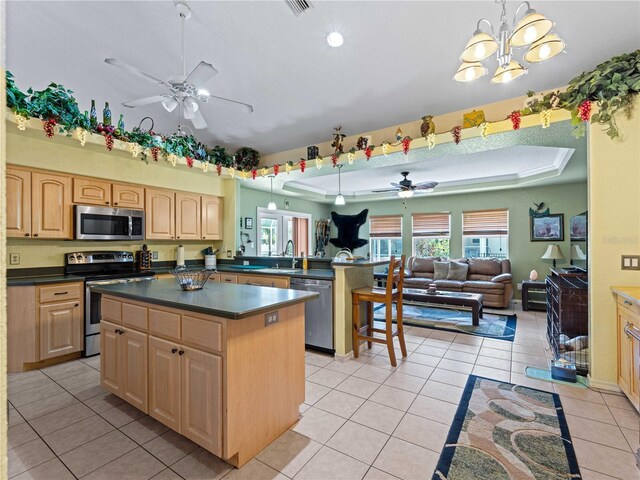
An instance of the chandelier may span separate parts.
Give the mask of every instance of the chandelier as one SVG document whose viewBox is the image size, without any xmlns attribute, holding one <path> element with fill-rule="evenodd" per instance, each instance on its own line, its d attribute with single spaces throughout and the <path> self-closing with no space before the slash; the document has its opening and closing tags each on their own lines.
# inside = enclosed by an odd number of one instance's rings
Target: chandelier
<svg viewBox="0 0 640 480">
<path fill-rule="evenodd" d="M 516 10 L 511 27 L 507 22 L 506 0 L 494 0 L 502 4 L 499 32 L 496 36 L 492 23 L 484 17 L 478 21 L 476 30 L 464 49 L 460 58 L 463 63 L 459 68 L 454 76 L 454 80 L 463 83 L 474 81 L 488 74 L 488 70 L 481 62 L 496 53 L 498 67 L 492 78 L 490 83 L 499 84 L 507 83 L 527 73 L 527 68 L 512 57 L 513 49 L 529 46 L 529 50 L 523 56 L 524 61 L 531 64 L 541 62 L 549 59 L 564 51 L 565 47 L 564 41 L 554 33 L 550 33 L 554 23 L 530 7 L 529 2 L 525 1 L 520 4 Z M 481 30 L 481 23 L 489 24 L 491 34 Z M 523 7 L 527 8 L 519 22 L 518 17 Z"/>
</svg>

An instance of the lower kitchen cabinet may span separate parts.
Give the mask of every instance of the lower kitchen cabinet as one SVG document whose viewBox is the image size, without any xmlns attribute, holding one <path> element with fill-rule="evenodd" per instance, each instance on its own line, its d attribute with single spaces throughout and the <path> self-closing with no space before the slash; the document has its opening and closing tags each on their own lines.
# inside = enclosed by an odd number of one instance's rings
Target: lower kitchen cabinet
<svg viewBox="0 0 640 480">
<path fill-rule="evenodd" d="M 122 377 L 122 370 L 119 361 L 121 355 L 120 352 L 119 326 L 102 320 L 100 327 L 100 361 L 101 383 L 103 388 L 117 395 L 121 395 Z"/>
<path fill-rule="evenodd" d="M 179 346 L 178 342 L 170 342 L 150 335 L 149 342 L 149 415 L 174 430 L 180 432 L 181 411 L 180 358 L 178 354 Z"/>
<path fill-rule="evenodd" d="M 83 324 L 82 311 L 79 301 L 70 301 L 70 302 L 47 304 L 40 306 L 39 318 L 40 348 L 40 360 L 44 360 L 71 353 L 81 351 L 83 344 Z"/>
<path fill-rule="evenodd" d="M 639 409 L 640 401 L 640 305 L 618 295 L 617 300 L 617 320 L 618 362 L 618 384 L 621 389 L 629 399 L 636 409 Z"/>
<path fill-rule="evenodd" d="M 264 286 L 278 288 L 289 288 L 289 277 L 283 276 L 252 275 L 238 274 L 237 277 L 237 283 L 240 284 L 249 285 Z"/>
</svg>

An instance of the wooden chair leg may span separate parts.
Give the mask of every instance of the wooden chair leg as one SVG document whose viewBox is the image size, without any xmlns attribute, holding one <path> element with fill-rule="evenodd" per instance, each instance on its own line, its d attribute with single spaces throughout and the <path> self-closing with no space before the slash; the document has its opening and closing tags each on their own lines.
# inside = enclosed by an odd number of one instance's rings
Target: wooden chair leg
<svg viewBox="0 0 640 480">
<path fill-rule="evenodd" d="M 358 333 L 359 327 L 359 318 L 360 312 L 359 299 L 357 295 L 353 297 L 352 314 L 352 346 L 354 354 L 354 358 L 359 358 L 359 337 Z"/>
<path fill-rule="evenodd" d="M 393 338 L 392 331 L 393 333 L 392 314 L 392 303 L 386 304 L 386 328 L 385 326 L 386 334 L 386 342 L 389 354 L 391 365 L 396 368 L 397 364 L 393 342 Z"/>
<path fill-rule="evenodd" d="M 397 323 L 398 337 L 402 354 L 403 357 L 407 357 L 406 342 L 405 344 L 403 321 L 403 308 L 402 301 L 400 298 L 396 305 L 397 315 L 396 321 Z"/>
<path fill-rule="evenodd" d="M 373 302 L 367 302 L 367 319 L 368 325 L 367 334 L 369 337 L 373 337 L 374 315 L 373 306 Z M 372 349 L 372 343 L 373 342 L 369 341 L 367 343 L 368 349 Z"/>
</svg>

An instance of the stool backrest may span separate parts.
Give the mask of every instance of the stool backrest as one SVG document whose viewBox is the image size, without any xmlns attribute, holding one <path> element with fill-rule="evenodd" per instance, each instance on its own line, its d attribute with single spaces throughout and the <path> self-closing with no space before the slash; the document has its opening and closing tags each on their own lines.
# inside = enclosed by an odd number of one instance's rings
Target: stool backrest
<svg viewBox="0 0 640 480">
<path fill-rule="evenodd" d="M 403 286 L 406 255 L 402 255 L 400 259 L 396 259 L 396 256 L 391 256 L 388 268 L 388 273 L 386 285 L 386 294 L 387 300 L 391 298 L 394 287 L 397 289 L 399 295 L 401 296 Z"/>
</svg>

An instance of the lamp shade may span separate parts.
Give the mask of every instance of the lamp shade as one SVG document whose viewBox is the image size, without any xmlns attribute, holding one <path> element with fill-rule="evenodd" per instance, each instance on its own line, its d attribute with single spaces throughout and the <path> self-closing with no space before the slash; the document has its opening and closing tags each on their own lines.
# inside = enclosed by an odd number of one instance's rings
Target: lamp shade
<svg viewBox="0 0 640 480">
<path fill-rule="evenodd" d="M 547 246 L 547 249 L 541 258 L 543 259 L 550 260 L 564 259 L 565 258 L 559 246 L 554 244 Z"/>
<path fill-rule="evenodd" d="M 565 48 L 565 44 L 563 40 L 555 34 L 548 34 L 537 41 L 531 46 L 529 50 L 524 56 L 524 60 L 530 63 L 535 63 L 547 60 L 563 52 Z"/>
<path fill-rule="evenodd" d="M 498 84 L 502 84 L 507 83 L 511 81 L 524 75 L 527 71 L 521 64 L 514 60 L 511 60 L 507 65 L 503 67 L 499 67 L 496 71 L 492 79 L 491 78 L 491 83 Z"/>
<path fill-rule="evenodd" d="M 495 39 L 488 34 L 481 31 L 477 30 L 467 44 L 461 56 L 461 60 L 464 62 L 477 62 L 485 59 L 494 54 L 498 48 L 498 44 Z"/>
<path fill-rule="evenodd" d="M 274 201 L 270 201 L 268 204 L 267 209 L 271 211 L 276 210 L 277 210 L 277 206 L 275 202 Z"/>
<path fill-rule="evenodd" d="M 461 83 L 469 82 L 480 78 L 487 74 L 488 72 L 485 66 L 478 62 L 474 62 L 470 63 L 463 63 L 459 68 L 454 76 L 454 80 Z"/>
<path fill-rule="evenodd" d="M 178 103 L 176 99 L 172 96 L 164 96 L 162 101 L 161 102 L 161 103 L 165 109 L 169 112 L 171 112 L 177 107 Z"/>
<path fill-rule="evenodd" d="M 345 205 L 345 199 L 344 197 L 341 193 L 337 195 L 335 199 L 335 205 L 340 205 L 338 206 Z"/>
<path fill-rule="evenodd" d="M 549 32 L 553 26 L 553 22 L 548 19 L 534 10 L 528 10 L 526 15 L 518 22 L 510 39 L 510 44 L 515 47 L 519 47 L 531 44 L 541 38 Z"/>
<path fill-rule="evenodd" d="M 573 261 L 573 259 L 578 260 L 586 260 L 586 254 L 581 250 L 580 245 L 574 244 L 575 245 L 571 245 L 571 253 L 570 257 Z"/>
<path fill-rule="evenodd" d="M 405 189 L 407 190 L 401 190 L 397 193 L 399 197 L 406 199 L 406 198 L 410 198 L 414 195 L 414 191 L 410 189 Z"/>
</svg>

